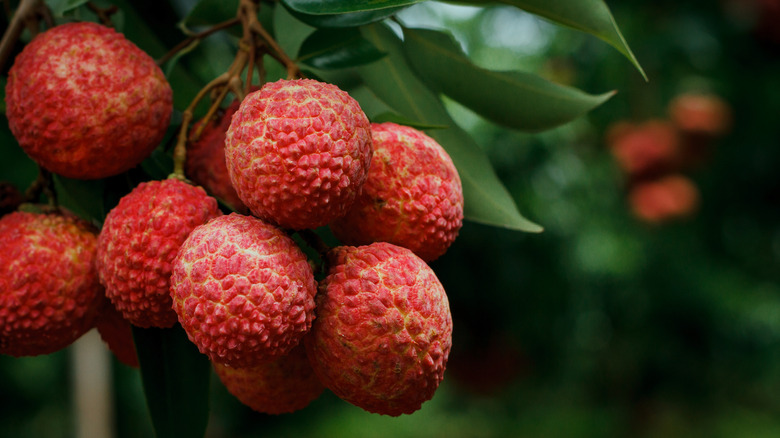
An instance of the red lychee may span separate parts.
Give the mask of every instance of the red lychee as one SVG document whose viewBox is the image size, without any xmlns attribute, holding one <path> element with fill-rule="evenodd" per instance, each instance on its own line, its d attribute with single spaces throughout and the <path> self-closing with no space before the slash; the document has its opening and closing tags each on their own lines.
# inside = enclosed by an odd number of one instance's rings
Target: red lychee
<svg viewBox="0 0 780 438">
<path fill-rule="evenodd" d="M 226 161 L 231 180 L 239 196 L 254 215 L 283 228 L 302 229 L 319 227 L 346 213 L 367 175 L 372 153 L 369 122 L 356 100 L 334 85 L 305 79 L 301 80 L 282 80 L 266 84 L 259 90 L 250 94 L 243 100 L 228 129 L 225 147 Z"/>
<path fill-rule="evenodd" d="M 163 73 L 152 58 L 111 28 L 94 23 L 82 22 L 57 26 L 37 36 L 19 54 L 10 70 L 6 87 L 7 118 L 12 132 L 25 152 L 41 166 L 55 173 L 71 178 L 92 179 L 115 175 L 136 166 L 152 152 L 164 136 L 172 111 L 172 90 Z"/>
<path fill-rule="evenodd" d="M 103 290 L 98 280 L 95 263 L 97 236 L 96 229 L 84 221 L 68 213 L 44 213 L 14 212 L 0 218 L 0 320 L 0 353 L 15 356 L 30 356 L 53 353 L 71 344 L 92 327 L 103 295 Z"/>
<path fill-rule="evenodd" d="M 188 178 L 205 188 L 207 192 L 220 199 L 237 212 L 248 213 L 248 209 L 242 202 L 231 183 L 225 160 L 225 143 L 226 133 L 233 115 L 238 109 L 240 102 L 235 100 L 223 113 L 219 114 L 202 128 L 202 121 L 193 125 L 186 155 L 185 172 Z M 200 135 L 196 140 L 192 139 L 194 133 L 201 129 Z"/>
<path fill-rule="evenodd" d="M 139 364 L 134 342 L 131 325 L 114 307 L 110 300 L 104 298 L 96 319 L 95 326 L 101 338 L 106 344 L 109 349 L 117 358 L 121 362 L 131 367 L 138 368 Z"/>
<path fill-rule="evenodd" d="M 417 129 L 392 123 L 375 124 L 371 125 L 374 152 L 367 180 L 352 207 L 345 216 L 331 223 L 331 228 L 338 239 L 349 245 L 362 245 L 380 241 L 393 243 L 410 249 L 425 261 L 431 261 L 443 255 L 455 239 L 462 225 L 464 202 L 460 177 L 451 159 L 444 149 L 433 139 Z"/>
<path fill-rule="evenodd" d="M 202 188 L 193 186 L 176 179 L 142 183 L 121 199 L 118 205 L 108 213 L 98 241 L 98 270 L 101 282 L 106 288 L 106 295 L 128 322 L 140 327 L 171 327 L 177 322 L 177 314 L 173 311 L 169 288 L 172 263 L 181 245 L 194 228 L 221 214 L 214 198 L 208 196 Z"/>
<path fill-rule="evenodd" d="M 305 255 L 290 237 L 277 228 L 254 217 L 233 213 L 212 220 L 194 230 L 182 246 L 174 263 L 171 284 L 173 306 L 190 340 L 214 362 L 241 368 L 250 367 L 284 356 L 297 345 L 310 328 L 314 315 L 314 299 L 316 284 L 312 270 Z"/>
<path fill-rule="evenodd" d="M 437 277 L 425 262 L 408 249 L 384 242 L 358 247 L 337 247 L 328 253 L 329 273 L 321 283 L 317 297 L 317 317 L 310 333 L 304 340 L 311 365 L 321 382 L 339 397 L 367 411 L 394 416 L 418 410 L 424 402 L 431 398 L 442 380 L 452 341 L 452 321 L 447 296 Z"/>
<path fill-rule="evenodd" d="M 724 134 L 731 128 L 732 116 L 730 107 L 723 99 L 716 95 L 707 93 L 697 93 L 691 92 L 678 95 L 670 102 L 668 111 L 671 120 L 681 131 L 715 137 Z"/>
<path fill-rule="evenodd" d="M 298 345 L 288 355 L 270 362 L 249 368 L 236 368 L 217 363 L 213 364 L 216 373 L 229 392 L 245 405 L 258 412 L 270 414 L 278 414 L 289 413 L 302 409 L 318 397 L 323 392 L 324 388 L 312 370 L 303 345 Z"/>
<path fill-rule="evenodd" d="M 632 177 L 654 174 L 676 168 L 680 164 L 681 154 L 681 144 L 678 132 L 670 122 L 663 120 L 650 120 L 639 124 L 633 125 L 623 122 L 619 122 L 607 132 L 608 146 L 621 168 Z"/>
<path fill-rule="evenodd" d="M 668 175 L 656 180 L 645 181 L 634 186 L 629 193 L 629 204 L 635 216 L 645 222 L 655 224 L 685 217 L 692 215 L 698 207 L 700 195 L 696 185 L 687 177 L 680 175 Z"/>
</svg>

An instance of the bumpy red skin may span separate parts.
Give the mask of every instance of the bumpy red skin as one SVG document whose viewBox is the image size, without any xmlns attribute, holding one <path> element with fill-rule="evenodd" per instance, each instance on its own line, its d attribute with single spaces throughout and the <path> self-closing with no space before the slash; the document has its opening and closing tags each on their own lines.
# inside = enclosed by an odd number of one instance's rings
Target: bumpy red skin
<svg viewBox="0 0 780 438">
<path fill-rule="evenodd" d="M 204 187 L 209 193 L 218 198 L 239 213 L 248 213 L 248 209 L 241 200 L 232 185 L 225 161 L 225 143 L 226 133 L 233 115 L 238 109 L 240 102 L 236 101 L 227 108 L 223 114 L 214 119 L 204 127 L 199 138 L 195 141 L 191 141 L 187 148 L 185 167 L 185 173 L 192 181 Z M 200 128 L 202 121 L 193 126 L 191 133 Z"/>
<path fill-rule="evenodd" d="M 107 216 L 99 237 L 98 248 L 98 270 L 101 282 L 106 288 L 106 295 L 122 315 L 132 324 L 141 327 L 172 327 L 177 321 L 177 316 L 173 309 L 169 291 L 172 263 L 181 245 L 194 228 L 221 214 L 214 198 L 208 196 L 204 190 L 175 179 L 169 179 L 162 181 L 153 181 L 141 184 L 121 199 L 119 203 Z"/>
<path fill-rule="evenodd" d="M 122 314 L 118 312 L 107 298 L 104 298 L 95 322 L 95 326 L 101 338 L 106 344 L 111 352 L 124 364 L 134 368 L 138 368 L 139 364 L 132 334 L 132 328 L 130 323 L 123 318 Z"/>
<path fill-rule="evenodd" d="M 370 412 L 394 416 L 412 413 L 433 396 L 443 377 L 452 341 L 452 321 L 447 297 L 441 284 L 431 269 L 409 250 L 389 243 L 380 242 L 360 247 L 337 247 L 329 253 L 329 275 L 321 282 L 317 302 L 317 318 L 309 335 L 304 338 L 308 356 L 315 372 L 322 383 L 339 397 Z"/>
<path fill-rule="evenodd" d="M 164 136 L 172 111 L 172 90 L 164 75 L 153 59 L 113 29 L 93 23 L 68 23 L 55 27 L 33 39 L 17 57 L 10 71 L 6 88 L 7 117 L 11 131 L 27 154 L 40 165 L 55 173 L 72 178 L 93 179 L 115 175 L 135 166 L 150 154 Z"/>
<path fill-rule="evenodd" d="M 245 405 L 258 412 L 276 415 L 298 411 L 306 407 L 322 393 L 324 388 L 314 373 L 309 362 L 302 344 L 293 349 L 288 355 L 273 361 L 250 368 L 236 368 L 217 363 L 213 364 L 216 373 L 229 392 Z"/>
<path fill-rule="evenodd" d="M 349 245 L 363 245 L 379 241 L 390 242 L 410 249 L 425 261 L 435 260 L 445 253 L 457 236 L 462 224 L 464 202 L 461 181 L 452 160 L 443 148 L 432 138 L 413 128 L 392 123 L 375 124 L 371 125 L 374 152 L 367 180 L 352 207 L 346 215 L 331 224 L 331 228 L 337 238 Z"/>
<path fill-rule="evenodd" d="M 193 343 L 214 362 L 237 367 L 251 367 L 286 355 L 310 329 L 314 315 L 314 298 L 316 287 L 312 269 L 305 256 L 292 239 L 277 228 L 254 217 L 234 213 L 215 219 L 195 229 L 183 245 L 174 263 L 171 281 L 171 293 L 174 308 L 184 329 Z"/>
<path fill-rule="evenodd" d="M 13 212 L 0 219 L 0 307 L 0 353 L 15 356 L 31 356 L 53 353 L 69 345 L 92 327 L 103 295 L 103 290 L 98 281 L 95 263 L 95 256 L 97 237 L 96 230 L 87 223 L 73 216 L 56 213 L 45 214 Z"/>
<path fill-rule="evenodd" d="M 281 80 L 266 84 L 259 90 L 248 95 L 242 102 L 229 127 L 225 147 L 226 161 L 231 180 L 239 196 L 254 215 L 284 228 L 303 229 L 319 227 L 346 213 L 367 175 L 372 153 L 369 122 L 358 103 L 345 92 L 333 85 L 313 80 Z"/>
</svg>

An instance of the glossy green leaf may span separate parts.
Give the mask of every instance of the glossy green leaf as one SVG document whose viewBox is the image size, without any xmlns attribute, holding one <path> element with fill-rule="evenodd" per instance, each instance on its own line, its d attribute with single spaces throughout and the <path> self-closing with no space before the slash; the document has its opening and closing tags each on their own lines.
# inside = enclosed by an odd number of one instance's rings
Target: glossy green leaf
<svg viewBox="0 0 780 438">
<path fill-rule="evenodd" d="M 386 57 L 372 64 L 358 68 L 359 73 L 368 87 L 392 109 L 405 117 L 433 125 L 447 125 L 448 129 L 435 130 L 428 133 L 446 149 L 458 169 L 462 182 L 465 200 L 465 214 L 467 219 L 491 225 L 532 232 L 540 232 L 541 228 L 521 215 L 512 197 L 498 178 L 485 153 L 466 132 L 457 126 L 446 111 L 440 99 L 415 76 L 405 61 L 400 39 L 385 25 L 373 25 L 363 28 L 363 35 L 379 49 L 387 53 Z M 454 70 L 451 74 L 460 74 Z"/>
<path fill-rule="evenodd" d="M 124 12 L 126 24 L 123 33 L 127 38 L 137 44 L 140 48 L 154 57 L 162 56 L 170 47 L 160 39 L 156 32 L 157 28 L 151 26 L 146 16 L 142 16 L 135 8 L 135 3 L 124 0 L 111 0 Z M 185 108 L 205 83 L 177 64 L 167 77 L 174 91 L 173 96 L 175 108 Z"/>
<path fill-rule="evenodd" d="M 495 3 L 499 2 L 511 5 L 555 22 L 593 35 L 603 40 L 614 47 L 630 60 L 630 61 L 647 81 L 647 76 L 628 45 L 604 0 L 450 0 L 451 3 L 479 4 Z"/>
<path fill-rule="evenodd" d="M 408 118 L 393 112 L 384 112 L 371 119 L 371 122 L 376 123 L 383 123 L 388 122 L 412 127 L 420 130 L 441 129 L 446 129 L 451 126 L 445 125 L 439 125 L 421 122 L 414 120 Z"/>
<path fill-rule="evenodd" d="M 408 6 L 425 0 L 310 0 L 282 0 L 282 4 L 297 18 L 305 23 L 315 27 L 323 28 L 346 27 L 355 27 L 379 21 L 389 17 Z"/>
<path fill-rule="evenodd" d="M 336 69 L 352 67 L 373 62 L 385 55 L 364 38 L 357 29 L 350 28 L 348 29 L 321 29 L 311 34 L 302 44 L 297 61 L 319 69 Z"/>
<path fill-rule="evenodd" d="M 202 438 L 205 433 L 208 417 L 209 382 L 211 371 L 211 366 L 207 356 L 200 353 L 195 345 L 191 343 L 183 329 L 178 324 L 169 329 L 150 328 L 144 329 L 133 326 L 133 334 L 140 365 L 143 385 L 150 414 L 157 437 L 184 438 Z"/>
<path fill-rule="evenodd" d="M 558 126 L 581 116 L 609 99 L 614 93 L 591 95 L 574 88 L 555 84 L 533 74 L 521 72 L 495 72 L 477 67 L 467 58 L 456 41 L 449 35 L 437 31 L 420 29 L 404 29 L 404 49 L 411 66 L 426 82 L 451 98 L 490 120 L 506 127 L 529 131 L 538 131 Z"/>
<path fill-rule="evenodd" d="M 189 28 L 197 26 L 212 25 L 228 20 L 236 16 L 237 9 L 239 4 L 239 0 L 200 0 L 189 12 L 181 22 L 179 26 L 187 32 Z"/>
<path fill-rule="evenodd" d="M 102 223 L 107 213 L 104 201 L 106 194 L 106 189 L 105 180 L 101 179 L 93 180 L 81 180 L 68 178 L 53 174 L 54 185 L 54 189 L 57 195 L 59 204 L 80 217 L 96 223 Z"/>
</svg>

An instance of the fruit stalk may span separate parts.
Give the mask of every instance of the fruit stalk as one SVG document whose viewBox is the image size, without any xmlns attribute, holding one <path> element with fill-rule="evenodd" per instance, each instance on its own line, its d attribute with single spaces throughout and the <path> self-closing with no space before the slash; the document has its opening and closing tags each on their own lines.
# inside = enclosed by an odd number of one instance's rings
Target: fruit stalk
<svg viewBox="0 0 780 438">
<path fill-rule="evenodd" d="M 12 49 L 23 31 L 26 24 L 30 24 L 32 20 L 36 15 L 44 17 L 49 23 L 51 16 L 45 4 L 40 0 L 21 0 L 21 1 L 0 43 L 0 70 L 4 69 L 5 63 L 10 55 Z"/>
</svg>

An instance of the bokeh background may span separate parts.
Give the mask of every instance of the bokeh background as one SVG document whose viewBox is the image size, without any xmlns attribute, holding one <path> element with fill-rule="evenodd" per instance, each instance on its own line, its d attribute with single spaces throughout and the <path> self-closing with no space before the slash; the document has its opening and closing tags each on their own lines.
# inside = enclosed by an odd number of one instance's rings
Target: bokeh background
<svg viewBox="0 0 780 438">
<path fill-rule="evenodd" d="M 620 53 L 594 37 L 554 25 L 510 7 L 471 8 L 427 1 L 401 13 L 403 23 L 451 29 L 475 63 L 491 69 L 522 69 L 594 93 L 616 90 L 614 98 L 583 118 L 548 132 L 530 134 L 501 130 L 452 102 L 448 109 L 487 151 L 498 173 L 527 217 L 546 227 L 542 234 L 528 234 L 466 222 L 451 251 L 432 264 L 448 293 L 454 320 L 454 345 L 445 379 L 436 396 L 414 415 L 393 418 L 369 414 L 326 393 L 301 412 L 275 417 L 256 413 L 241 405 L 213 377 L 208 437 L 330 436 L 335 437 L 728 437 L 780 436 L 780 85 L 780 0 L 638 0 L 607 3 L 650 81 L 646 81 Z M 73 347 L 50 356 L 18 359 L 0 356 L 0 437 L 75 437 Z M 108 357 L 113 388 L 109 402 L 117 437 L 153 437 L 138 372 Z M 669 107 L 679 95 L 694 92 L 717 96 L 727 107 L 723 121 L 708 132 L 689 133 L 673 122 Z M 668 162 L 636 175 L 625 167 L 626 154 L 642 162 L 672 147 L 662 142 L 670 136 L 648 134 L 647 121 L 665 126 L 676 146 L 692 151 L 685 161 Z M 641 200 L 636 188 L 671 175 L 685 181 L 686 190 L 660 189 Z M 3 167 L 3 179 L 22 184 L 26 164 Z M 24 157 L 2 148 L 4 160 L 24 163 Z M 619 146 L 631 134 L 636 144 Z"/>
</svg>

